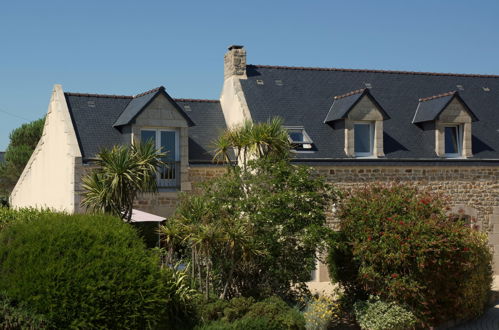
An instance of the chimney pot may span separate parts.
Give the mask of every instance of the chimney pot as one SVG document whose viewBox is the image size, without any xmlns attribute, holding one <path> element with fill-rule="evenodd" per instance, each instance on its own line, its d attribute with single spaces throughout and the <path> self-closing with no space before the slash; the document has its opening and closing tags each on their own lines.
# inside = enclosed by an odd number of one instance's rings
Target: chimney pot
<svg viewBox="0 0 499 330">
<path fill-rule="evenodd" d="M 229 51 L 235 49 L 241 49 L 245 46 L 239 45 L 230 45 L 228 48 Z"/>
</svg>

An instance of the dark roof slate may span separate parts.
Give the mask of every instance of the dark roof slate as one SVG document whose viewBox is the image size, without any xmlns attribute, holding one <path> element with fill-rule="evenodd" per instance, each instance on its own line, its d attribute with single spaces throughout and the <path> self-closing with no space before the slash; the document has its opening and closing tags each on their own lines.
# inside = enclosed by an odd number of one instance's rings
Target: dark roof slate
<svg viewBox="0 0 499 330">
<path fill-rule="evenodd" d="M 194 162 L 212 162 L 214 155 L 214 148 L 213 141 L 226 129 L 226 125 L 220 102 L 216 100 L 182 99 L 175 99 L 178 105 L 183 108 L 197 125 L 189 128 L 189 161 Z"/>
<path fill-rule="evenodd" d="M 499 114 L 499 76 L 446 74 L 367 70 L 305 68 L 247 65 L 247 79 L 240 81 L 253 119 L 258 122 L 265 121 L 274 116 L 283 117 L 285 126 L 303 126 L 313 141 L 317 151 L 312 153 L 297 153 L 296 157 L 303 159 L 312 159 L 331 160 L 348 158 L 344 152 L 344 135 L 343 131 L 323 122 L 332 105 L 334 96 L 363 88 L 370 84 L 369 92 L 382 106 L 391 119 L 384 122 L 384 150 L 386 159 L 410 160 L 415 159 L 439 159 L 435 154 L 434 133 L 412 123 L 419 99 L 431 95 L 435 95 L 456 89 L 457 84 L 464 89 L 459 91 L 460 96 L 480 120 L 472 124 L 472 142 L 474 159 L 499 159 L 499 123 L 497 118 Z M 274 82 L 280 80 L 279 84 Z"/>
<path fill-rule="evenodd" d="M 436 120 L 440 114 L 454 98 L 458 98 L 458 99 L 468 112 L 474 121 L 479 120 L 476 116 L 462 99 L 457 91 L 449 92 L 437 95 L 420 99 L 419 103 L 414 116 L 413 123 L 421 123 Z"/>
<path fill-rule="evenodd" d="M 117 127 L 113 127 L 117 120 L 133 101 L 137 99 L 144 101 L 147 96 L 156 92 L 138 95 L 135 97 L 125 96 L 72 93 L 65 93 L 66 99 L 77 137 L 84 160 L 92 159 L 103 148 L 109 148 L 115 145 L 129 142 Z M 211 100 L 172 99 L 182 112 L 185 112 L 191 122 L 197 121 L 203 125 L 189 127 L 189 159 L 201 161 L 211 161 L 213 154 L 212 142 L 225 127 L 225 122 L 219 101 Z M 189 104 L 189 110 L 184 109 Z"/>
<path fill-rule="evenodd" d="M 133 98 L 112 98 L 99 95 L 89 96 L 79 96 L 78 94 L 66 93 L 66 99 L 77 137 L 82 155 L 83 159 L 93 158 L 103 148 L 109 148 L 115 145 L 123 143 L 123 137 L 121 133 L 118 129 L 113 127 L 113 125 L 126 107 Z"/>
</svg>

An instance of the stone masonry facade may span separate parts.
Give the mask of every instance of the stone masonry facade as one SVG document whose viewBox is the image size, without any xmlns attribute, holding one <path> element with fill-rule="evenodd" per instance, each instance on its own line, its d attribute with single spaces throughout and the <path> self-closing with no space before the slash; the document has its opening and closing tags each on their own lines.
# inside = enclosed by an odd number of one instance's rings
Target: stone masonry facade
<svg viewBox="0 0 499 330">
<path fill-rule="evenodd" d="M 334 185 L 339 189 L 346 191 L 364 187 L 369 184 L 398 182 L 406 183 L 431 190 L 448 196 L 452 213 L 463 213 L 476 219 L 476 224 L 480 229 L 488 234 L 490 247 L 494 254 L 494 273 L 499 275 L 499 167 L 495 166 L 413 166 L 409 165 L 399 166 L 381 166 L 367 165 L 361 166 L 321 165 L 315 167 L 319 175 L 324 176 L 329 183 Z M 173 213 L 178 202 L 179 191 L 164 191 L 156 194 L 145 194 L 136 200 L 136 207 L 141 210 L 165 216 L 169 216 Z M 197 190 L 200 182 L 222 175 L 226 172 L 226 167 L 219 165 L 191 165 L 188 169 L 192 189 Z M 327 281 L 328 277 L 325 265 L 319 265 L 316 281 Z M 336 224 L 331 207 L 327 210 L 328 224 L 334 228 Z"/>
<path fill-rule="evenodd" d="M 364 187 L 369 184 L 398 182 L 405 183 L 428 189 L 436 193 L 441 193 L 448 196 L 452 214 L 461 212 L 476 219 L 479 229 L 488 233 L 490 247 L 494 254 L 494 273 L 499 274 L 499 166 L 411 166 L 407 166 L 320 166 L 316 167 L 320 175 L 326 177 L 328 182 L 343 190 L 350 190 Z M 328 212 L 328 218 L 330 225 L 335 226 L 331 208 Z"/>
</svg>

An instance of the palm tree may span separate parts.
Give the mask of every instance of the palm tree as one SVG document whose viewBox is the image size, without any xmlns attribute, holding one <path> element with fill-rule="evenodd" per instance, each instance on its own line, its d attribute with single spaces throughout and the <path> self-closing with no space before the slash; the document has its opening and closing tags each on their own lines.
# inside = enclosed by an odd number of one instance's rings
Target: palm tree
<svg viewBox="0 0 499 330">
<path fill-rule="evenodd" d="M 83 186 L 84 190 L 83 195 L 82 205 L 95 211 L 103 212 L 113 214 L 130 223 L 132 214 L 133 202 L 138 194 L 144 192 L 156 192 L 157 188 L 156 177 L 159 167 L 164 165 L 161 159 L 165 154 L 157 151 L 152 142 L 145 143 L 133 144 L 129 146 L 115 146 L 111 149 L 103 149 L 98 155 L 96 163 L 98 167 L 83 178 Z"/>
<path fill-rule="evenodd" d="M 226 163 L 230 163 L 232 152 L 236 160 L 244 166 L 248 160 L 270 156 L 289 157 L 290 144 L 287 131 L 282 126 L 283 120 L 277 117 L 265 123 L 254 123 L 250 121 L 243 122 L 243 125 L 227 130 L 214 142 L 215 146 L 215 155 L 214 159 Z"/>
</svg>

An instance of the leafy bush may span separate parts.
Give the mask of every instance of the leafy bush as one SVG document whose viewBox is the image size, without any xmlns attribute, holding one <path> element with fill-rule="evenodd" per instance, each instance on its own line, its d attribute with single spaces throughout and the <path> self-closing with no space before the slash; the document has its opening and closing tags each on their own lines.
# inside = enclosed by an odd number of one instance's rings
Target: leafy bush
<svg viewBox="0 0 499 330">
<path fill-rule="evenodd" d="M 38 315 L 43 315 L 51 327 L 60 328 L 113 328 L 118 324 L 124 328 L 150 328 L 161 320 L 166 327 L 175 320 L 168 319 L 167 311 L 175 311 L 175 304 L 180 303 L 175 295 L 179 288 L 172 273 L 161 271 L 158 264 L 158 258 L 144 248 L 144 244 L 132 227 L 113 217 L 103 216 L 73 215 L 39 213 L 36 221 L 15 221 L 0 232 L 0 290 L 15 304 L 29 306 Z M 28 218 L 33 214 L 27 211 L 18 215 L 21 219 L 24 213 Z"/>
<path fill-rule="evenodd" d="M 201 329 L 305 329 L 305 321 L 302 314 L 296 309 L 289 306 L 281 299 L 277 297 L 271 297 L 257 303 L 253 298 L 244 298 L 240 297 L 227 301 L 220 300 L 203 306 L 202 318 L 206 323 Z"/>
<path fill-rule="evenodd" d="M 192 194 L 183 196 L 173 218 L 166 223 L 162 230 L 172 257 L 179 257 L 190 261 L 199 270 L 197 282 L 207 298 L 212 291 L 218 296 L 229 298 L 240 295 L 251 296 L 260 299 L 275 294 L 289 297 L 296 293 L 297 284 L 302 284 L 310 279 L 310 272 L 315 269 L 317 251 L 325 247 L 324 240 L 330 230 L 325 225 L 325 208 L 334 196 L 332 189 L 309 169 L 292 165 L 287 160 L 263 159 L 247 163 L 247 171 L 243 172 L 240 168 L 231 169 L 225 176 L 208 181 L 202 188 L 198 195 Z"/>
<path fill-rule="evenodd" d="M 394 302 L 385 302 L 378 299 L 380 298 L 371 296 L 368 301 L 359 301 L 354 306 L 355 315 L 358 323 L 362 329 L 375 330 L 407 330 L 413 328 L 417 324 L 417 319 L 414 314 L 410 311 Z"/>
<path fill-rule="evenodd" d="M 342 284 L 348 294 L 364 299 L 369 295 L 376 295 L 387 301 L 394 301 L 399 304 L 409 306 L 418 318 L 427 325 L 433 325 L 448 320 L 472 318 L 482 313 L 486 304 L 491 282 L 491 256 L 485 234 L 478 232 L 446 215 L 445 200 L 427 191 L 404 185 L 374 186 L 370 188 L 356 191 L 339 206 L 340 231 L 333 236 L 328 262 L 333 280 Z"/>
<path fill-rule="evenodd" d="M 340 323 L 341 315 L 340 311 L 340 307 L 333 297 L 322 295 L 324 296 L 315 297 L 309 302 L 304 313 L 304 317 L 306 322 L 306 329 L 314 330 L 318 330 L 327 329 Z"/>
<path fill-rule="evenodd" d="M 46 328 L 47 322 L 43 315 L 38 315 L 34 313 L 30 307 L 22 304 L 18 305 L 15 304 L 9 299 L 3 295 L 0 295 L 0 329 L 15 329 L 36 330 Z"/>
</svg>

